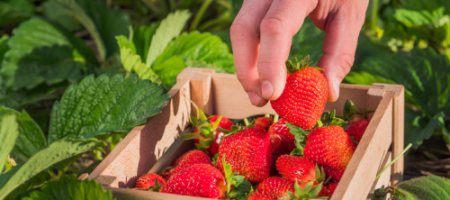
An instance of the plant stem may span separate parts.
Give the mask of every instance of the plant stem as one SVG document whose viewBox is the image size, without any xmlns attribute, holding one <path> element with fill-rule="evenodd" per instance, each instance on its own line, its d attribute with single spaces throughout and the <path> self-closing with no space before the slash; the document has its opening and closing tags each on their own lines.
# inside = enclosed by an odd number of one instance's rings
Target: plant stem
<svg viewBox="0 0 450 200">
<path fill-rule="evenodd" d="M 377 25 L 378 9 L 378 1 L 380 0 L 373 0 L 372 11 L 371 28 L 373 32 L 375 30 L 377 26 L 376 23 Z"/>
<path fill-rule="evenodd" d="M 276 123 L 279 119 L 279 115 L 277 114 L 274 115 L 274 119 L 273 123 Z"/>
<path fill-rule="evenodd" d="M 212 0 L 205 0 L 198 12 L 196 16 L 191 25 L 190 30 L 191 31 L 197 30 L 196 29 L 197 27 L 200 22 L 201 18 L 202 18 L 204 13 L 209 6 L 212 2 Z"/>
<path fill-rule="evenodd" d="M 375 181 L 380 177 L 382 173 L 394 163 L 395 163 L 395 161 L 399 158 L 408 150 L 409 150 L 410 147 L 411 149 L 412 144 L 410 143 L 400 154 L 385 167 L 380 173 L 376 176 Z"/>
<path fill-rule="evenodd" d="M 246 126 L 250 125 L 249 124 L 249 122 L 247 118 L 244 118 L 243 120 Z"/>
</svg>

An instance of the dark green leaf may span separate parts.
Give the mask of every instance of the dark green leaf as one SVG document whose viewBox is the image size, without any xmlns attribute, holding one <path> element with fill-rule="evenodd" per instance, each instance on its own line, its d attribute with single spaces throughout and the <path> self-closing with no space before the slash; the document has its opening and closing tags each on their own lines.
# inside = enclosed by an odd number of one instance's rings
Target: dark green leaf
<svg viewBox="0 0 450 200">
<path fill-rule="evenodd" d="M 371 85 L 374 83 L 379 83 L 396 84 L 395 82 L 388 80 L 385 79 L 379 76 L 375 76 L 370 74 L 366 72 L 351 72 L 345 77 L 344 81 L 347 83 L 357 84 L 362 85 Z"/>
<path fill-rule="evenodd" d="M 82 77 L 84 65 L 84 61 L 78 51 L 72 48 L 69 40 L 56 28 L 50 24 L 38 18 L 34 18 L 21 24 L 19 28 L 15 29 L 14 36 L 9 39 L 8 44 L 10 49 L 5 55 L 0 72 L 5 78 L 6 86 L 10 86 L 14 91 L 24 87 L 31 89 L 44 82 L 48 84 L 56 83 L 66 79 L 71 80 L 77 80 Z"/>
<path fill-rule="evenodd" d="M 146 61 L 148 53 L 149 48 L 154 34 L 159 26 L 159 22 L 155 23 L 153 23 L 149 26 L 141 26 L 134 29 L 134 32 L 132 40 L 135 45 L 136 49 L 136 53 L 140 56 L 142 61 Z"/>
<path fill-rule="evenodd" d="M 0 26 L 16 23 L 18 23 L 26 20 L 34 14 L 34 11 L 35 7 L 33 3 L 29 1 L 25 0 L 2 0 L 4 1 L 0 1 Z"/>
<path fill-rule="evenodd" d="M 29 197 L 22 199 L 27 200 L 32 200 L 36 199 L 43 200 L 59 200 L 63 199 L 67 200 L 90 199 L 97 199 L 108 200 L 113 199 L 110 191 L 105 191 L 102 186 L 94 180 L 85 179 L 87 180 L 77 180 L 76 175 L 72 176 L 63 176 L 60 180 L 56 181 L 52 181 L 47 183 L 42 186 L 41 191 L 35 191 L 31 193 Z"/>
<path fill-rule="evenodd" d="M 103 146 L 106 144 L 95 139 L 84 140 L 86 139 L 81 139 L 79 140 L 60 140 L 55 142 L 51 144 L 46 148 L 40 151 L 31 157 L 26 163 L 18 165 L 8 172 L 6 174 L 0 175 L 0 199 L 5 197 L 16 188 L 28 180 L 47 168 L 56 163 L 60 161 L 79 154 L 90 150 L 99 146 Z"/>
<path fill-rule="evenodd" d="M 60 2 L 53 0 L 49 0 L 51 1 L 46 1 L 42 4 L 43 14 L 45 18 L 53 22 L 58 24 L 68 31 L 76 31 L 81 29 L 82 27 L 80 23 L 76 20 L 71 13 L 66 10 Z"/>
<path fill-rule="evenodd" d="M 413 179 L 401 183 L 394 187 L 389 187 L 385 189 L 379 189 L 377 193 L 377 197 L 381 197 L 387 193 L 391 193 L 396 199 L 425 199 L 442 200 L 446 200 L 450 199 L 450 180 L 442 177 L 434 176 L 425 176 Z"/>
<path fill-rule="evenodd" d="M 14 200 L 21 199 L 24 197 L 29 196 L 29 195 L 35 188 L 39 187 L 46 182 L 52 179 L 48 171 L 42 171 L 32 178 L 22 184 L 18 187 L 13 190 L 5 199 L 6 200 Z"/>
<path fill-rule="evenodd" d="M 133 74 L 129 77 L 125 79 L 123 75 L 118 74 L 110 78 L 108 75 L 102 75 L 96 79 L 92 76 L 87 77 L 78 84 L 72 84 L 65 92 L 60 102 L 55 102 L 52 110 L 48 140 L 49 144 L 64 138 L 90 138 L 100 134 L 104 134 L 112 132 L 121 132 L 128 131 L 137 125 L 144 123 L 150 117 L 162 111 L 162 107 L 167 104 L 167 100 L 170 96 L 164 93 L 164 89 L 156 84 L 148 80 L 144 80 L 137 82 L 137 75 Z"/>
<path fill-rule="evenodd" d="M 7 43 L 9 38 L 8 35 L 2 35 L 4 36 L 0 37 L 0 67 L 3 60 L 4 56 L 4 55 L 9 49 L 9 47 Z"/>
</svg>

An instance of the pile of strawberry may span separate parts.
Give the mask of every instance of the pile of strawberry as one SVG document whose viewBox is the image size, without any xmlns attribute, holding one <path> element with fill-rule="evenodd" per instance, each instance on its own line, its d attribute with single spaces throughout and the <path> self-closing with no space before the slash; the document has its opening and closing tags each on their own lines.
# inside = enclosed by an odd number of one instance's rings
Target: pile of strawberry
<svg viewBox="0 0 450 200">
<path fill-rule="evenodd" d="M 273 108 L 281 118 L 261 117 L 244 126 L 234 125 L 229 119 L 215 115 L 207 118 L 201 110 L 197 110 L 197 117 L 190 117 L 191 122 L 195 128 L 194 133 L 182 135 L 183 139 L 194 139 L 197 149 L 189 151 L 177 159 L 172 166 L 161 172 L 161 176 L 156 174 L 145 174 L 139 178 L 136 184 L 136 188 L 167 193 L 221 199 L 235 199 L 262 200 L 327 198 L 331 196 L 336 188 L 369 122 L 363 115 L 367 114 L 358 110 L 350 100 L 345 103 L 343 120 L 335 117 L 335 111 L 323 112 L 328 94 L 328 86 L 321 72 L 316 67 L 308 67 L 309 61 L 305 59 L 293 65 L 290 61 L 286 62 L 289 73 L 285 88 L 279 99 L 270 102 Z"/>
</svg>

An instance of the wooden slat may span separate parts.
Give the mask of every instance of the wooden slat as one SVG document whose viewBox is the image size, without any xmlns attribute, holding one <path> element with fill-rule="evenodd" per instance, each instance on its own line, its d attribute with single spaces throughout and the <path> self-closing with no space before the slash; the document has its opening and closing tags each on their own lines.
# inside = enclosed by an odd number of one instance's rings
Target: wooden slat
<svg viewBox="0 0 450 200">
<path fill-rule="evenodd" d="M 113 196 L 118 200 L 209 200 L 209 198 L 194 197 L 182 195 L 169 194 L 156 192 L 152 192 L 136 190 L 120 188 L 104 187 L 105 189 L 110 190 L 111 190 Z"/>
<path fill-rule="evenodd" d="M 191 104 L 188 100 L 190 97 L 190 81 L 192 74 L 186 73 L 182 73 L 183 79 L 177 83 L 169 93 L 171 96 L 169 103 L 163 108 L 163 112 L 155 116 L 144 126 L 138 126 L 134 128 L 87 178 L 94 179 L 101 175 L 108 176 L 114 176 L 118 179 L 111 183 L 110 187 L 134 187 L 137 177 L 147 172 L 156 161 L 171 145 L 175 140 L 180 132 L 182 132 L 188 124 L 188 117 L 191 112 Z"/>
<path fill-rule="evenodd" d="M 369 89 L 374 87 L 373 86 L 357 85 L 345 84 L 341 84 L 340 87 L 340 94 L 338 100 L 334 102 L 327 102 L 325 109 L 326 111 L 330 111 L 334 109 L 336 110 L 336 115 L 339 116 L 343 116 L 343 108 L 346 101 L 346 100 L 350 100 L 359 108 L 365 110 L 367 110 L 367 94 Z"/>
<path fill-rule="evenodd" d="M 367 198 L 367 200 L 369 200 L 373 199 L 373 196 L 375 189 L 381 188 L 385 188 L 391 185 L 391 170 L 392 166 L 391 166 L 381 175 L 379 179 L 374 182 L 370 190 L 370 192 Z M 377 174 L 381 172 L 392 160 L 392 153 L 390 150 L 384 158 L 378 169 Z M 387 197 L 389 196 L 388 194 Z"/>
<path fill-rule="evenodd" d="M 192 101 L 202 110 L 207 114 L 209 115 L 213 114 L 213 108 L 211 90 L 211 77 L 214 72 L 210 70 L 206 71 L 200 70 L 202 71 L 199 71 L 192 77 L 191 82 L 191 93 Z M 194 112 L 197 109 L 193 109 Z"/>
<path fill-rule="evenodd" d="M 380 163 L 387 153 L 392 140 L 391 134 L 392 130 L 392 100 L 393 96 L 392 93 L 386 93 L 382 99 L 363 136 L 340 182 L 334 194 L 331 198 L 331 200 L 353 199 L 365 199 L 368 195 L 379 167 L 378 163 Z M 374 98 L 379 98 L 375 96 Z"/>
</svg>

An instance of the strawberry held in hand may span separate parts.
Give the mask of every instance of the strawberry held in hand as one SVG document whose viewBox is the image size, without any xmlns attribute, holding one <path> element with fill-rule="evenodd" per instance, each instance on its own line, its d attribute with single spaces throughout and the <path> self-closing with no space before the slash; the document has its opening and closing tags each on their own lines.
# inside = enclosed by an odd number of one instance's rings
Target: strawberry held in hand
<svg viewBox="0 0 450 200">
<path fill-rule="evenodd" d="M 167 182 L 161 189 L 161 192 L 166 193 L 185 195 L 191 196 L 204 197 L 216 199 L 224 198 L 226 191 L 226 186 L 225 179 L 221 172 L 216 168 L 211 165 L 207 164 L 196 164 L 179 172 L 171 177 Z"/>
<path fill-rule="evenodd" d="M 260 182 L 268 177 L 270 172 L 272 152 L 269 134 L 262 130 L 253 128 L 245 127 L 245 128 L 233 126 L 233 132 L 229 133 L 230 136 L 225 137 L 219 148 L 219 154 L 218 158 L 222 158 L 225 156 L 226 163 L 231 165 L 232 172 L 236 172 L 244 176 L 249 182 L 256 183 Z M 222 172 L 224 172 L 223 162 L 222 159 L 218 159 L 217 165 Z"/>
<path fill-rule="evenodd" d="M 271 105 L 278 115 L 285 120 L 294 125 L 304 129 L 311 129 L 319 119 L 324 109 L 328 95 L 328 84 L 325 78 L 318 68 L 314 67 L 307 67 L 312 62 L 309 62 L 309 56 L 306 56 L 303 60 L 295 62 L 295 66 L 289 59 L 286 63 L 288 73 L 285 87 L 283 92 L 278 99 L 271 101 Z"/>
</svg>

